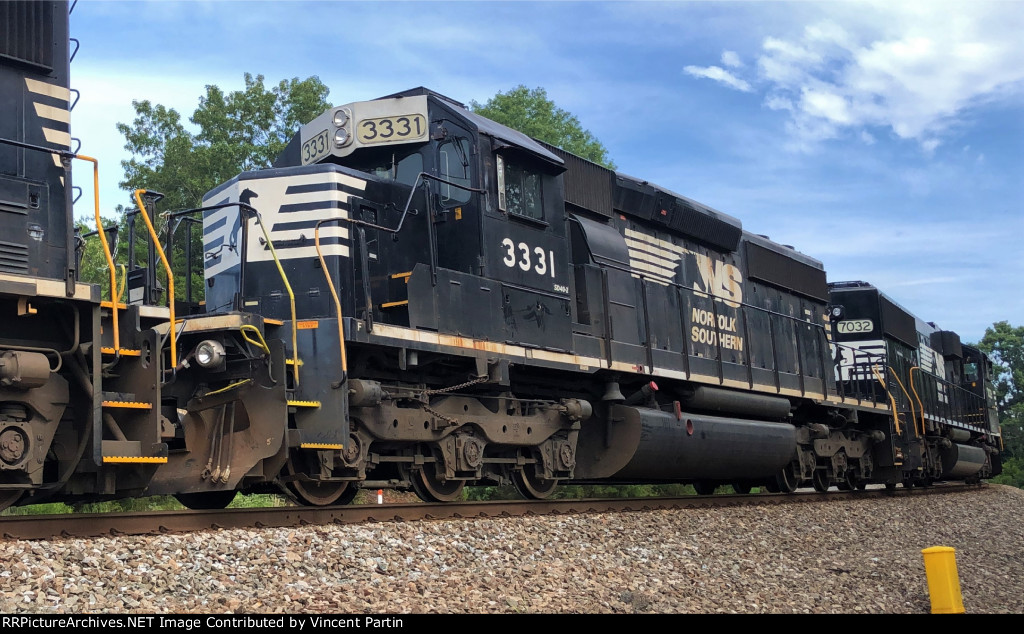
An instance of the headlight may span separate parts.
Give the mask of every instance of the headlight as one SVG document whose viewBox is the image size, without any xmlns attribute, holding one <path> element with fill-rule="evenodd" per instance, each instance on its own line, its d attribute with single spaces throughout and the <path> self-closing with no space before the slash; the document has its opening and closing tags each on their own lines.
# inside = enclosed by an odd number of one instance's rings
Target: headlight
<svg viewBox="0 0 1024 634">
<path fill-rule="evenodd" d="M 345 146 L 350 140 L 350 135 L 347 129 L 343 128 L 339 128 L 335 133 L 334 140 L 336 146 L 341 147 Z"/>
<path fill-rule="evenodd" d="M 222 344 L 214 340 L 204 340 L 196 347 L 195 358 L 197 363 L 204 368 L 211 368 L 219 365 L 225 360 L 225 352 Z"/>
<path fill-rule="evenodd" d="M 333 118 L 334 125 L 337 127 L 343 127 L 347 124 L 349 120 L 349 115 L 344 109 L 340 109 L 335 112 Z"/>
</svg>

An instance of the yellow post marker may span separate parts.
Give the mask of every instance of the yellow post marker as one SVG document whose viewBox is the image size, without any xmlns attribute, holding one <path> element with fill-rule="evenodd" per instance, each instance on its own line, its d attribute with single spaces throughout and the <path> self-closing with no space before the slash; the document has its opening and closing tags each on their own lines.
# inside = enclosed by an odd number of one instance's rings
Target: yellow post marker
<svg viewBox="0 0 1024 634">
<path fill-rule="evenodd" d="M 965 614 L 955 558 L 955 549 L 950 547 L 937 546 L 922 550 L 933 614 Z"/>
</svg>

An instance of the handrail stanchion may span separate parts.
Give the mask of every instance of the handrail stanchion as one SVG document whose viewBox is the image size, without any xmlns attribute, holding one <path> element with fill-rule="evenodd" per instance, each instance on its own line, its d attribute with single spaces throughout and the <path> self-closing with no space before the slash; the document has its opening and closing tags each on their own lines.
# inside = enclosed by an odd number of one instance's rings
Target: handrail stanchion
<svg viewBox="0 0 1024 634">
<path fill-rule="evenodd" d="M 119 355 L 120 349 L 119 342 L 118 303 L 116 277 L 116 269 L 100 216 L 98 166 L 98 159 L 79 154 L 74 157 L 93 164 L 94 195 L 95 217 L 96 225 L 110 273 L 110 287 L 113 333 L 113 349 L 115 355 Z"/>
<path fill-rule="evenodd" d="M 143 202 L 141 195 L 151 193 L 144 189 L 135 189 L 134 196 L 141 214 L 147 226 L 153 244 L 159 256 L 167 274 L 168 286 L 169 327 L 171 362 L 171 368 L 177 368 L 175 303 L 175 296 L 173 275 L 165 253 L 161 245 L 156 231 Z"/>
<path fill-rule="evenodd" d="M 327 284 L 333 299 L 337 312 L 338 330 L 340 350 L 340 358 L 343 382 L 347 380 L 347 362 L 342 315 L 342 309 L 339 297 L 320 247 L 320 226 L 325 223 L 341 221 L 343 218 L 329 218 L 318 221 L 315 226 L 314 239 L 315 246 L 321 266 L 327 280 Z"/>
</svg>

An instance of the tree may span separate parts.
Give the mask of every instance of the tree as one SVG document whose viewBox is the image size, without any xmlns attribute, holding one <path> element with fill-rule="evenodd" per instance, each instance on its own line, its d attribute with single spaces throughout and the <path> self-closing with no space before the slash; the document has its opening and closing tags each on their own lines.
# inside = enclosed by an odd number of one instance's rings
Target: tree
<svg viewBox="0 0 1024 634">
<path fill-rule="evenodd" d="M 131 192 L 138 187 L 159 191 L 168 197 L 162 203 L 163 208 L 176 209 L 198 206 L 204 193 L 241 172 L 269 167 L 300 126 L 331 106 L 326 100 L 329 90 L 317 77 L 284 80 L 268 91 L 263 76 L 245 73 L 245 90 L 224 93 L 217 85 L 208 85 L 189 121 L 199 129 L 194 133 L 186 129 L 178 112 L 147 100 L 132 102 L 137 115 L 131 126 L 120 122 L 117 127 L 126 139 L 125 148 L 134 155 L 130 160 L 121 162 L 126 176 L 119 186 Z"/>
<path fill-rule="evenodd" d="M 331 105 L 327 102 L 328 88 L 316 77 L 284 79 L 268 90 L 262 76 L 245 73 L 245 89 L 226 93 L 216 85 L 208 85 L 189 121 L 193 126 L 187 126 L 176 110 L 145 100 L 132 102 L 136 115 L 132 124 L 118 123 L 117 128 L 125 137 L 125 147 L 133 156 L 122 164 L 125 178 L 118 184 L 129 193 L 140 187 L 166 195 L 160 205 L 160 210 L 176 210 L 199 207 L 204 193 L 244 171 L 269 167 L 301 125 L 317 116 Z M 83 280 L 109 285 L 106 261 L 93 239 L 88 246 L 81 276 Z M 126 208 L 119 205 L 120 240 L 119 263 L 127 262 Z M 144 261 L 146 232 L 142 222 L 137 222 L 137 261 Z M 183 237 L 175 235 L 174 269 L 179 272 L 183 266 Z M 194 253 L 202 253 L 201 234 L 192 235 Z M 202 298 L 202 279 L 193 279 L 193 295 Z M 185 294 L 184 285 L 175 285 L 180 300 Z M 159 217 L 153 219 L 159 231 L 163 224 Z"/>
<path fill-rule="evenodd" d="M 555 105 L 543 88 L 528 89 L 523 84 L 506 92 L 499 92 L 484 104 L 470 101 L 470 109 L 474 112 L 535 138 L 602 165 L 610 169 L 615 169 L 615 164 L 609 159 L 607 149 L 587 130 L 583 129 L 577 117 Z"/>
<path fill-rule="evenodd" d="M 1004 474 L 994 481 L 1024 487 L 1024 326 L 1014 327 L 1006 321 L 1001 321 L 988 328 L 977 347 L 989 356 L 994 368 L 996 397 L 1004 443 Z"/>
</svg>

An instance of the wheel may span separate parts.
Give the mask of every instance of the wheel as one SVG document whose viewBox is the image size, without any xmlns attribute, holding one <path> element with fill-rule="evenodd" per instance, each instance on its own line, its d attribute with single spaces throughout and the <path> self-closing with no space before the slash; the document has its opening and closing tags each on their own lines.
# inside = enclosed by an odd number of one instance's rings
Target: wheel
<svg viewBox="0 0 1024 634">
<path fill-rule="evenodd" d="M 324 506 L 336 504 L 346 504 L 352 501 L 358 489 L 356 485 L 347 481 L 328 481 L 304 480 L 299 478 L 306 473 L 301 467 L 303 457 L 297 452 L 291 452 L 285 467 L 285 472 L 291 477 L 284 483 L 284 487 L 289 496 L 299 503 L 306 506 Z"/>
<path fill-rule="evenodd" d="M 537 477 L 536 472 L 536 464 L 527 464 L 520 470 L 512 471 L 512 480 L 516 489 L 524 498 L 541 500 L 549 498 L 557 487 L 557 480 L 550 480 Z"/>
<path fill-rule="evenodd" d="M 837 484 L 837 488 L 842 491 L 852 491 L 859 488 L 860 479 L 849 467 L 845 472 L 844 476 Z"/>
<path fill-rule="evenodd" d="M 773 479 L 763 485 L 766 490 L 770 493 L 780 493 L 781 490 L 778 484 L 777 480 Z"/>
<path fill-rule="evenodd" d="M 431 502 L 450 502 L 459 499 L 465 486 L 465 480 L 442 480 L 437 474 L 437 462 L 427 462 L 419 470 L 411 471 L 410 478 L 414 492 L 424 501 Z"/>
<path fill-rule="evenodd" d="M 347 504 L 353 500 L 358 489 L 349 482 L 324 482 L 295 480 L 286 483 L 285 487 L 294 499 L 305 506 L 324 506 L 336 504 Z"/>
<path fill-rule="evenodd" d="M 733 483 L 731 486 L 735 493 L 743 495 L 749 494 L 752 490 L 752 486 L 748 483 Z"/>
<path fill-rule="evenodd" d="M 7 492 L 0 492 L 0 512 L 12 506 L 21 496 L 23 492 L 21 491 L 9 491 Z"/>
<path fill-rule="evenodd" d="M 776 491 L 789 494 L 794 493 L 798 487 L 799 481 L 795 473 L 792 462 L 790 463 L 777 474 L 774 487 Z"/>
<path fill-rule="evenodd" d="M 713 483 L 703 481 L 699 481 L 692 484 L 698 496 L 699 495 L 705 496 L 714 494 L 714 493 L 718 486 Z"/>
<path fill-rule="evenodd" d="M 894 482 L 886 482 L 884 486 L 885 486 L 886 491 L 891 492 L 895 491 L 897 484 Z"/>
<path fill-rule="evenodd" d="M 866 490 L 869 483 L 867 479 L 861 479 L 857 480 L 856 487 L 857 491 L 862 491 Z"/>
<path fill-rule="evenodd" d="M 830 484 L 827 471 L 824 469 L 814 469 L 812 476 L 812 485 L 815 490 L 819 492 L 824 493 L 828 491 Z"/>
<path fill-rule="evenodd" d="M 236 497 L 237 491 L 233 490 L 223 490 L 219 491 L 184 493 L 175 494 L 174 497 L 183 505 L 188 509 L 197 510 L 217 510 L 226 508 Z"/>
</svg>

